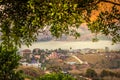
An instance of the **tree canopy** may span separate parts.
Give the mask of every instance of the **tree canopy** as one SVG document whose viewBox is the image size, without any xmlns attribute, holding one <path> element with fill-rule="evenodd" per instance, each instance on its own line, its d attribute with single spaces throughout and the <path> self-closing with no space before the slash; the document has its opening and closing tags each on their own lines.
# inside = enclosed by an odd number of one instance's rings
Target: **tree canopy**
<svg viewBox="0 0 120 80">
<path fill-rule="evenodd" d="M 63 35 L 61 34 L 71 35 L 76 37 L 80 36 L 80 32 L 77 32 L 77 28 L 79 28 L 81 23 L 86 23 L 91 31 L 92 32 L 97 34 L 101 33 L 106 35 L 111 36 L 113 42 L 120 42 L 120 0 L 0 0 L 0 40 L 2 40 L 2 42 L 0 45 L 0 65 L 1 63 L 0 70 L 0 75 L 1 79 L 8 80 L 14 79 L 18 79 L 19 73 L 15 72 L 14 68 L 15 69 L 18 65 L 18 62 L 20 58 L 18 55 L 16 55 L 18 45 L 20 48 L 21 44 L 24 44 L 29 45 L 36 40 L 37 36 L 40 33 L 44 33 L 45 28 L 51 28 L 49 29 L 52 35 L 56 37 L 60 37 Z"/>
<path fill-rule="evenodd" d="M 118 0 L 23 0 L 0 0 L 0 32 L 2 33 L 1 40 L 2 38 L 4 44 L 7 44 L 8 42 L 15 45 L 21 45 L 21 43 L 24 43 L 28 45 L 32 42 L 36 40 L 36 36 L 40 33 L 44 31 L 45 28 L 49 28 L 45 26 L 50 26 L 50 30 L 52 35 L 58 37 L 62 36 L 62 34 L 71 35 L 76 36 L 74 37 L 80 36 L 79 32 L 75 31 L 77 30 L 75 29 L 79 27 L 81 23 L 87 23 L 88 25 L 88 27 L 92 32 L 97 34 L 100 33 L 111 36 L 114 43 L 115 42 L 120 42 L 120 1 Z"/>
</svg>

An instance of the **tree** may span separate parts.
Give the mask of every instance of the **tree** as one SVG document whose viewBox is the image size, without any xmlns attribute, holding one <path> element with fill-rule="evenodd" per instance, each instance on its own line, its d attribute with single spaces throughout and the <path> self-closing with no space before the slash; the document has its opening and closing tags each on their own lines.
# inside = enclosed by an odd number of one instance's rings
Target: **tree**
<svg viewBox="0 0 120 80">
<path fill-rule="evenodd" d="M 1 45 L 0 48 L 0 80 L 23 80 L 23 77 L 21 76 L 21 72 L 13 70 L 18 67 L 19 62 L 18 62 L 20 59 L 20 55 L 19 57 L 16 53 L 17 49 L 14 47 L 10 48 L 12 49 L 7 50 L 6 47 L 5 47 Z"/>
<path fill-rule="evenodd" d="M 53 74 L 48 74 L 41 77 L 40 78 L 39 80 L 77 80 L 75 79 L 69 75 L 61 73 L 51 73 Z"/>
<path fill-rule="evenodd" d="M 58 37 L 62 36 L 62 34 L 67 34 L 75 36 L 75 37 L 80 36 L 79 32 L 77 32 L 75 28 L 78 28 L 80 24 L 84 22 L 88 24 L 89 29 L 93 32 L 97 34 L 100 33 L 102 33 L 106 35 L 110 35 L 112 38 L 114 42 L 119 42 L 120 36 L 119 32 L 120 28 L 120 19 L 120 2 L 116 0 L 48 0 L 28 0 L 24 1 L 20 0 L 0 0 L 0 8 L 1 6 L 0 13 L 0 19 L 2 36 L 1 39 L 4 40 L 6 39 L 6 36 L 9 36 L 11 40 L 15 45 L 21 45 L 21 43 L 24 43 L 28 45 L 32 43 L 31 42 L 35 41 L 36 39 L 37 34 L 42 33 L 44 33 L 44 30 L 49 27 L 45 27 L 47 26 L 45 25 L 50 26 L 50 30 L 52 35 Z M 103 8 L 105 8 L 106 4 L 109 4 L 110 10 L 105 9 L 104 11 Z M 92 19 L 93 17 L 93 13 L 94 13 L 98 14 L 96 19 Z"/>
<path fill-rule="evenodd" d="M 7 51 L 3 54 L 11 56 L 12 55 L 17 53 L 13 52 L 13 54 L 9 54 L 9 51 L 13 50 L 14 51 L 12 48 L 16 47 L 17 48 L 21 46 L 21 44 L 25 44 L 28 46 L 33 42 L 36 40 L 36 36 L 40 33 L 44 33 L 44 32 L 46 28 L 50 28 L 49 31 L 50 29 L 52 35 L 58 37 L 62 36 L 62 34 L 71 35 L 75 36 L 76 38 L 81 35 L 80 34 L 80 33 L 76 31 L 76 28 L 79 28 L 79 25 L 84 22 L 88 24 L 89 29 L 97 35 L 98 33 L 102 33 L 106 35 L 110 35 L 112 38 L 113 42 L 120 42 L 120 32 L 119 34 L 120 26 L 120 2 L 116 0 L 0 0 L 0 31 L 1 35 L 0 39 L 2 40 L 1 46 L 3 46 L 2 49 L 5 48 L 4 51 Z M 112 7 L 111 10 L 104 10 L 100 9 L 100 6 L 106 6 L 106 3 L 108 3 L 112 6 L 109 7 Z M 96 19 L 92 19 L 92 15 L 94 11 L 98 11 L 99 12 Z M 1 57 L 1 63 L 4 59 L 5 61 L 7 58 Z M 18 61 L 17 57 L 15 57 L 16 61 L 15 62 L 16 64 Z M 7 72 L 11 71 L 9 68 Z M 0 56 L 3 56 L 2 52 L 1 54 Z M 12 56 L 11 59 L 13 59 L 14 57 Z M 11 62 L 11 64 L 14 63 L 14 62 Z M 3 64 L 3 66 L 1 68 L 5 66 Z M 13 66 L 12 71 L 14 67 Z M 6 73 L 5 73 L 6 75 L 8 74 Z"/>
<path fill-rule="evenodd" d="M 115 73 L 111 71 L 106 70 L 102 70 L 101 74 L 99 75 L 102 77 L 109 76 L 113 77 L 116 76 L 116 73 Z"/>
<path fill-rule="evenodd" d="M 87 69 L 86 74 L 87 77 L 93 78 L 93 79 L 97 77 L 97 73 L 92 69 Z"/>
</svg>

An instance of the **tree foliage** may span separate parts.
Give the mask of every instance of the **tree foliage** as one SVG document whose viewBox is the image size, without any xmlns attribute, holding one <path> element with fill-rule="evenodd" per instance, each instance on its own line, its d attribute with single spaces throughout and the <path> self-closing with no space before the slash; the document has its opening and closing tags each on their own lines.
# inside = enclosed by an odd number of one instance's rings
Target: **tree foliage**
<svg viewBox="0 0 120 80">
<path fill-rule="evenodd" d="M 101 77 L 109 76 L 114 77 L 119 77 L 120 75 L 120 73 L 118 72 L 114 72 L 107 70 L 102 70 L 100 74 Z"/>
<path fill-rule="evenodd" d="M 1 70 L 5 71 L 6 76 L 7 75 L 6 71 L 9 75 L 12 69 L 13 70 L 18 63 L 17 63 L 19 59 L 17 55 L 17 57 L 15 57 L 16 53 L 16 48 L 21 46 L 21 44 L 25 44 L 29 46 L 32 42 L 36 40 L 36 36 L 40 33 L 44 32 L 44 30 L 50 26 L 50 30 L 52 35 L 56 37 L 59 37 L 63 35 L 61 34 L 71 35 L 76 37 L 80 36 L 80 32 L 77 32 L 76 28 L 79 28 L 80 24 L 84 22 L 88 24 L 89 29 L 96 34 L 101 33 L 108 35 L 112 37 L 113 42 L 120 42 L 120 1 L 118 0 L 0 0 L 0 32 L 1 36 L 0 38 L 2 41 L 1 45 L 0 60 L 1 67 Z M 103 6 L 107 6 L 106 4 L 107 2 L 110 6 L 110 10 L 107 10 L 107 8 L 103 8 L 105 9 L 103 10 L 99 8 Z M 91 19 L 92 16 L 94 11 L 98 12 L 95 19 Z M 8 66 L 13 66 L 8 68 L 4 68 Z M 7 61 L 10 60 L 7 58 L 10 58 L 11 62 Z M 14 63 L 16 65 L 11 65 Z M 4 61 L 4 65 L 2 61 Z"/>
<path fill-rule="evenodd" d="M 9 50 L 5 47 L 1 45 L 0 48 L 0 80 L 23 80 L 23 77 L 19 75 L 21 75 L 22 74 L 18 71 L 13 70 L 18 67 L 19 63 L 18 61 L 20 60 L 20 55 L 19 57 L 16 53 L 17 49 L 14 47 L 13 47 L 10 49 Z"/>
<path fill-rule="evenodd" d="M 46 25 L 49 26 L 50 26 L 50 30 L 52 35 L 58 37 L 62 36 L 62 34 L 72 35 L 76 37 L 81 35 L 76 30 L 80 25 L 80 24 L 84 22 L 87 23 L 90 30 L 95 33 L 103 33 L 103 34 L 112 36 L 113 41 L 115 42 L 119 42 L 120 36 L 119 29 L 120 31 L 120 14 L 120 2 L 116 0 L 24 0 L 26 1 L 20 0 L 1 0 L 0 3 L 0 23 L 2 35 L 1 39 L 6 41 L 6 37 L 9 36 L 12 43 L 16 45 L 21 45 L 21 43 L 24 43 L 28 45 L 32 42 L 36 40 L 36 38 L 37 34 L 44 31 Z M 104 9 L 104 11 L 100 11 L 102 10 L 98 8 L 105 5 L 107 3 L 109 3 L 110 4 L 112 9 L 110 10 L 108 10 Z M 97 19 L 96 19 L 93 21 L 90 20 L 91 17 L 94 10 L 98 11 L 99 13 L 99 15 L 97 15 Z M 99 4 L 103 4 L 100 7 L 99 5 Z"/>
<path fill-rule="evenodd" d="M 97 77 L 97 72 L 96 74 L 95 70 L 91 69 L 87 69 L 86 74 L 86 76 L 94 79 Z"/>
<path fill-rule="evenodd" d="M 101 33 L 107 36 L 107 35 L 111 37 L 113 42 L 113 43 L 120 42 L 120 10 L 119 10 L 117 9 L 118 7 L 114 5 L 115 6 L 110 7 L 113 9 L 109 11 L 111 11 L 112 12 L 105 11 L 100 13 L 97 19 L 91 23 L 89 23 L 89 27 L 92 32 L 97 33 L 95 34 Z M 119 8 L 120 9 L 120 6 Z"/>
<path fill-rule="evenodd" d="M 40 78 L 39 80 L 77 80 L 69 75 L 60 73 L 51 73 L 53 74 L 48 74 L 41 77 Z"/>
</svg>

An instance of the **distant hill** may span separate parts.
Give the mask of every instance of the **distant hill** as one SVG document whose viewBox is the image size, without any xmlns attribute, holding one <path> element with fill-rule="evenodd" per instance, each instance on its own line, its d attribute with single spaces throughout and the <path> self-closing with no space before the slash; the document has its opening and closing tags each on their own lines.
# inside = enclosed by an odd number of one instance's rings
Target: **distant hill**
<svg viewBox="0 0 120 80">
<path fill-rule="evenodd" d="M 39 34 L 38 38 L 37 36 L 37 41 L 49 41 L 53 40 L 58 41 L 88 41 L 93 40 L 91 39 L 95 37 L 95 34 L 93 33 L 91 33 L 90 29 L 89 31 L 87 25 L 84 23 L 82 24 L 81 25 L 77 30 L 80 34 L 81 36 L 76 39 L 74 38 L 76 37 L 66 35 L 62 35 L 62 37 L 57 39 L 58 38 L 53 37 L 50 32 L 49 29 L 46 29 L 43 33 Z M 101 34 L 98 34 L 98 38 L 102 40 L 110 40 L 110 37 L 109 36 L 105 36 Z"/>
<path fill-rule="evenodd" d="M 88 41 L 93 40 L 91 39 L 95 37 L 95 34 L 93 33 L 91 33 L 90 29 L 89 31 L 87 25 L 84 23 L 82 24 L 81 25 L 77 30 L 80 34 L 81 36 L 76 39 L 74 38 L 76 37 L 66 35 L 62 35 L 62 37 L 58 38 L 58 39 L 52 36 L 49 30 L 49 28 L 45 29 L 45 31 L 44 32 L 39 34 L 37 37 L 37 41 L 53 41 L 51 40 L 60 41 Z M 100 34 L 98 36 L 99 39 L 104 40 L 110 40 L 110 37 L 109 36 L 105 36 Z M 0 37 L 2 35 L 1 31 L 0 33 Z"/>
</svg>

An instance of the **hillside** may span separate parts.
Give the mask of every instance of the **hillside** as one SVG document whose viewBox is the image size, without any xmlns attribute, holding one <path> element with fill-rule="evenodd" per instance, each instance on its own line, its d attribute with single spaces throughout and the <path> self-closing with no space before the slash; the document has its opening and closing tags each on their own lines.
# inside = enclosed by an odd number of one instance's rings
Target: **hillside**
<svg viewBox="0 0 120 80">
<path fill-rule="evenodd" d="M 92 68 L 120 68 L 119 64 L 120 62 L 119 63 L 120 59 L 116 58 L 116 56 L 120 56 L 119 54 L 113 53 L 108 56 L 110 57 L 107 57 L 106 53 L 102 53 L 104 54 L 91 54 L 81 55 L 77 55 L 81 60 L 86 61 L 89 63 Z M 114 55 L 113 56 L 113 54 L 114 54 Z"/>
</svg>

